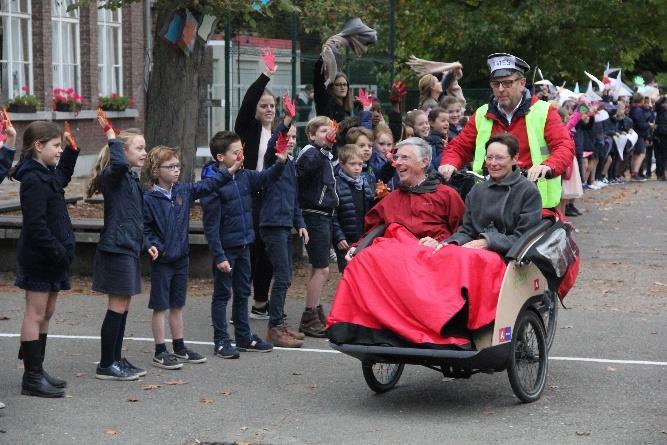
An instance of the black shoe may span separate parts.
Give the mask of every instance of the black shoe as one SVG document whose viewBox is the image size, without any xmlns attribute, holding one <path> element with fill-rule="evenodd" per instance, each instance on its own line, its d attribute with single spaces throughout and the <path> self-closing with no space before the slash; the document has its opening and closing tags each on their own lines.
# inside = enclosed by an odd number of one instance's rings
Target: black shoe
<svg viewBox="0 0 667 445">
<path fill-rule="evenodd" d="M 136 374 L 132 373 L 119 361 L 115 361 L 108 367 L 102 367 L 99 365 L 97 366 L 95 378 L 103 380 L 107 380 L 130 381 L 136 380 L 140 377 Z"/>
<path fill-rule="evenodd" d="M 51 385 L 42 374 L 42 366 L 43 358 L 40 341 L 36 340 L 33 341 L 21 342 L 24 365 L 24 372 L 22 380 L 22 389 L 21 394 L 26 395 L 48 398 L 55 398 L 64 397 L 65 393 L 62 389 Z"/>
<path fill-rule="evenodd" d="M 188 363 L 197 364 L 206 362 L 207 358 L 196 352 L 188 349 L 187 347 L 182 350 L 176 351 L 175 349 L 173 355 L 179 360 L 184 361 Z"/>
<path fill-rule="evenodd" d="M 574 204 L 570 204 L 570 209 L 579 215 L 580 215 L 584 214 L 577 208 L 576 208 Z"/>
<path fill-rule="evenodd" d="M 265 341 L 258 336 L 253 334 L 249 342 L 243 344 L 239 343 L 237 346 L 239 351 L 246 352 L 263 352 L 261 353 L 271 352 L 273 349 L 273 345 L 270 343 Z"/>
<path fill-rule="evenodd" d="M 258 308 L 253 305 L 250 312 L 249 317 L 252 319 L 262 320 L 266 320 L 269 319 L 269 303 L 267 302 L 263 308 Z"/>
<path fill-rule="evenodd" d="M 120 362 L 122 366 L 130 372 L 130 373 L 135 374 L 139 377 L 143 377 L 147 374 L 146 370 L 135 366 L 129 362 L 126 358 L 122 358 L 119 362 Z"/>
<path fill-rule="evenodd" d="M 161 352 L 160 354 L 154 355 L 153 360 L 153 366 L 165 369 L 172 370 L 183 368 L 183 364 L 178 362 L 178 360 L 175 356 L 168 352 Z"/>
</svg>

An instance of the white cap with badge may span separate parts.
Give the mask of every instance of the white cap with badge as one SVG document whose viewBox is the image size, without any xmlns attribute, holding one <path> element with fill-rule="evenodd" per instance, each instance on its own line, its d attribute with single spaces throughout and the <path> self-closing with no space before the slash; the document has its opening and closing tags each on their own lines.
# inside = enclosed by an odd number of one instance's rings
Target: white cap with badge
<svg viewBox="0 0 667 445">
<path fill-rule="evenodd" d="M 489 67 L 491 78 L 505 77 L 517 72 L 524 74 L 530 70 L 530 66 L 523 60 L 513 55 L 506 53 L 495 53 L 487 56 L 487 63 Z"/>
</svg>

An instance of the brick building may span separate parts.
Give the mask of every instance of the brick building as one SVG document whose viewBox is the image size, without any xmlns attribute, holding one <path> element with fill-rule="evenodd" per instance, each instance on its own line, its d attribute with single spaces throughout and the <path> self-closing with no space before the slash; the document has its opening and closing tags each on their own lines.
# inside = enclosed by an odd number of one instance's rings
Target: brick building
<svg viewBox="0 0 667 445">
<path fill-rule="evenodd" d="M 1 42 L 0 67 L 0 102 L 7 105 L 16 95 L 26 94 L 20 88 L 25 87 L 40 100 L 40 105 L 36 113 L 9 113 L 20 135 L 16 146 L 21 147 L 20 136 L 24 127 L 34 120 L 48 120 L 60 124 L 69 120 L 83 155 L 95 155 L 105 142 L 96 120 L 96 111 L 99 96 L 109 96 L 114 93 L 135 98 L 136 104 L 124 111 L 108 112 L 109 116 L 118 128 L 144 128 L 144 93 L 145 47 L 143 2 L 138 2 L 114 11 L 98 9 L 95 4 L 68 12 L 67 8 L 75 0 L 0 0 L 0 36 Z M 78 113 L 52 111 L 53 92 L 55 88 L 72 88 L 84 97 L 83 109 Z"/>
</svg>

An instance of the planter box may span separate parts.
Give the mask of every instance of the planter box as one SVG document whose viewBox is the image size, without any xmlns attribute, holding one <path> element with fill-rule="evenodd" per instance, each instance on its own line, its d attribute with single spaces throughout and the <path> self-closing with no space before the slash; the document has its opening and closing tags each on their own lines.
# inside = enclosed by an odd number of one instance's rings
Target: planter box
<svg viewBox="0 0 667 445">
<path fill-rule="evenodd" d="M 73 106 L 69 104 L 59 103 L 55 103 L 55 111 L 62 112 L 70 112 L 77 113 L 81 110 L 82 106 L 81 105 L 75 106 Z"/>
<path fill-rule="evenodd" d="M 109 106 L 101 106 L 100 108 L 106 112 L 122 112 L 126 110 L 127 108 L 128 107 L 122 108 L 115 107 Z"/>
<path fill-rule="evenodd" d="M 36 110 L 37 111 L 35 106 L 18 104 L 10 104 L 8 108 L 8 112 L 13 113 L 36 113 Z"/>
</svg>

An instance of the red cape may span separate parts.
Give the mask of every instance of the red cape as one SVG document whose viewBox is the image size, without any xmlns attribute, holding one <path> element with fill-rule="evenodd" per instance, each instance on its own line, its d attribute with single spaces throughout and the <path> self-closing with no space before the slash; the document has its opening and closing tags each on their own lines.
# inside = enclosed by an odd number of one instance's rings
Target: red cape
<svg viewBox="0 0 667 445">
<path fill-rule="evenodd" d="M 339 284 L 327 324 L 328 328 L 339 323 L 356 325 L 371 329 L 389 330 L 410 342 L 443 345 L 463 345 L 470 342 L 466 337 L 442 337 L 441 330 L 465 305 L 464 293 L 468 301 L 467 329 L 476 330 L 494 321 L 499 292 L 506 267 L 501 256 L 488 250 L 464 248 L 453 245 L 446 246 L 434 254 L 432 248 L 420 246 L 416 237 L 401 226 L 394 224 L 389 226 L 384 236 L 376 239 L 372 245 L 358 254 L 353 261 L 349 263 Z"/>
</svg>

